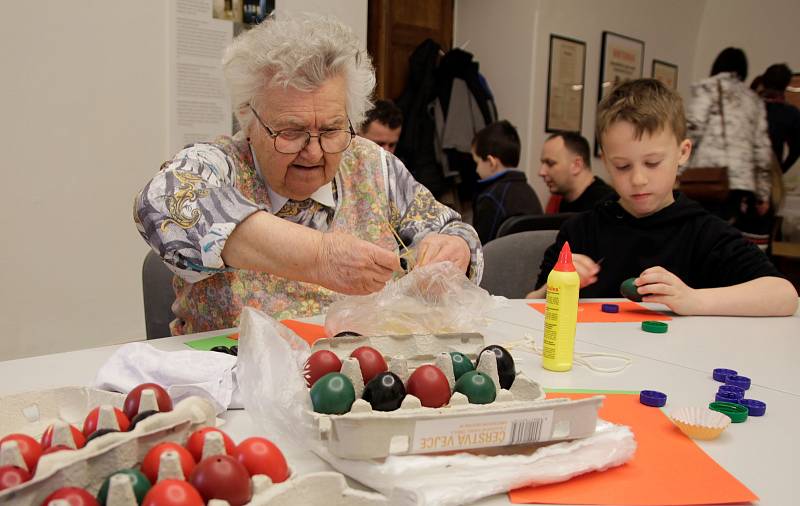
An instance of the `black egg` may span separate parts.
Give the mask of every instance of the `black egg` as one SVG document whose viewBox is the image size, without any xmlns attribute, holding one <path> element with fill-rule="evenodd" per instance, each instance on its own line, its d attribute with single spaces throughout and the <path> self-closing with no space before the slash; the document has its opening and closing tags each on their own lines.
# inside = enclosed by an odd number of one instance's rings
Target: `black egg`
<svg viewBox="0 0 800 506">
<path fill-rule="evenodd" d="M 363 335 L 352 331 L 343 331 L 338 333 L 333 337 L 353 336 L 361 336 Z"/>
<path fill-rule="evenodd" d="M 499 380 L 501 388 L 506 390 L 510 388 L 514 381 L 516 373 L 515 366 L 513 358 L 507 350 L 501 346 L 497 345 L 489 345 L 482 350 L 477 359 L 476 366 L 480 363 L 480 357 L 483 351 L 489 350 L 493 351 L 496 357 Z"/>
<path fill-rule="evenodd" d="M 229 354 L 229 348 L 225 346 L 215 346 L 210 349 L 210 351 L 222 353 L 227 354 Z"/>
<path fill-rule="evenodd" d="M 138 423 L 147 418 L 160 412 L 156 410 L 149 410 L 138 413 L 132 420 L 131 418 L 131 423 L 128 430 L 132 432 Z"/>
<path fill-rule="evenodd" d="M 371 404 L 373 409 L 377 411 L 392 411 L 399 408 L 406 394 L 405 388 L 400 377 L 391 372 L 382 372 L 377 375 L 367 383 L 362 398 Z"/>
<path fill-rule="evenodd" d="M 91 434 L 87 437 L 86 442 L 87 444 L 91 441 L 95 439 L 103 436 L 110 433 L 119 432 L 118 430 L 109 428 L 105 428 L 107 429 L 101 429 L 97 430 Z"/>
<path fill-rule="evenodd" d="M 238 345 L 234 345 L 229 348 L 229 352 L 231 355 L 238 356 Z"/>
</svg>

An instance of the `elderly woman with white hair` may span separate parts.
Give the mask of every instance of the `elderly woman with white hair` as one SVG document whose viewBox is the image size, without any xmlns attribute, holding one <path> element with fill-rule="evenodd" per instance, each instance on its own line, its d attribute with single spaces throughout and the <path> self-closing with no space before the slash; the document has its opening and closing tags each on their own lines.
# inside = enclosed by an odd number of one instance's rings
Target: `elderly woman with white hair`
<svg viewBox="0 0 800 506">
<path fill-rule="evenodd" d="M 401 268 L 396 235 L 417 251 L 418 265 L 450 260 L 477 283 L 484 269 L 478 234 L 456 212 L 437 202 L 426 188 L 417 183 L 399 160 L 371 142 L 354 134 L 368 110 L 375 80 L 371 62 L 350 30 L 334 20 L 317 16 L 280 15 L 239 36 L 228 49 L 222 62 L 241 132 L 184 148 L 144 187 L 135 200 L 134 219 L 142 236 L 176 274 L 173 335 L 237 326 L 242 306 L 256 307 L 278 319 L 318 314 L 343 294 L 367 294 L 380 290 Z"/>
</svg>

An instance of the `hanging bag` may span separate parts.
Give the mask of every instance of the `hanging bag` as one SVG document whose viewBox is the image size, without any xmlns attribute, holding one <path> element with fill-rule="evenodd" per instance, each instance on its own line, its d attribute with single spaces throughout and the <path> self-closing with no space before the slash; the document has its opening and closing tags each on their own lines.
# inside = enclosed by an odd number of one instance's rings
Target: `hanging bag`
<svg viewBox="0 0 800 506">
<path fill-rule="evenodd" d="M 695 167 L 685 170 L 679 177 L 679 190 L 689 198 L 702 203 L 724 203 L 729 197 L 729 179 L 727 166 L 716 166 L 714 167 Z M 725 118 L 723 104 L 721 80 L 717 80 L 718 92 L 718 101 L 720 112 L 724 148 L 727 155 L 727 144 Z"/>
</svg>

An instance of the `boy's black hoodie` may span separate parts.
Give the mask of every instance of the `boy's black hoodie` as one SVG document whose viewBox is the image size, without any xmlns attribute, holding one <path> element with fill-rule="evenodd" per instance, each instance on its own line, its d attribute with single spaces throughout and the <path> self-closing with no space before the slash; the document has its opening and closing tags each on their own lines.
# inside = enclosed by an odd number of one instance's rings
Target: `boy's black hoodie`
<svg viewBox="0 0 800 506">
<path fill-rule="evenodd" d="M 740 232 L 719 218 L 708 213 L 699 204 L 676 192 L 675 202 L 655 214 L 641 218 L 634 218 L 615 201 L 608 200 L 598 203 L 593 210 L 582 213 L 563 224 L 554 244 L 546 250 L 536 288 L 546 283 L 547 276 L 554 266 L 563 243 L 569 241 L 572 252 L 585 255 L 601 263 L 597 282 L 580 290 L 581 298 L 620 297 L 619 285 L 627 278 L 636 277 L 648 267 L 660 266 L 671 272 L 692 288 L 706 288 L 730 286 L 765 276 L 781 276 L 762 251 L 744 239 Z"/>
<path fill-rule="evenodd" d="M 512 216 L 527 214 L 542 214 L 542 208 L 537 196 L 533 189 L 527 182 L 527 178 L 523 172 L 516 170 L 509 170 L 505 172 L 478 182 L 478 194 L 474 204 L 473 225 L 479 235 L 481 242 L 485 244 L 495 238 L 500 227 L 505 220 Z"/>
</svg>

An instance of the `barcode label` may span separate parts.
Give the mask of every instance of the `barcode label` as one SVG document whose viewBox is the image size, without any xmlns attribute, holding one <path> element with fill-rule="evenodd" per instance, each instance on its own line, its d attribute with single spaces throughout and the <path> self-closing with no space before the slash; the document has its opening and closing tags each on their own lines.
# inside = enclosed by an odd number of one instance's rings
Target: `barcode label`
<svg viewBox="0 0 800 506">
<path fill-rule="evenodd" d="M 541 436 L 544 420 L 540 418 L 537 419 L 516 421 L 511 423 L 510 434 L 510 444 L 520 444 L 524 443 L 537 442 L 541 440 Z"/>
<path fill-rule="evenodd" d="M 427 453 L 519 444 L 548 440 L 553 422 L 553 410 L 526 413 L 485 415 L 416 421 L 411 447 L 411 453 Z"/>
</svg>

